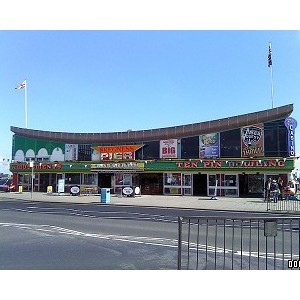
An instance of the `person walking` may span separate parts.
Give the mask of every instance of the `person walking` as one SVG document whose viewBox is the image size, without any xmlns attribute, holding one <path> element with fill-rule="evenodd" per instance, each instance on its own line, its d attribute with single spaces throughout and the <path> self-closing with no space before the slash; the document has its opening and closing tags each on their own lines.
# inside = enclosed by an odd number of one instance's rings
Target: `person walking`
<svg viewBox="0 0 300 300">
<path fill-rule="evenodd" d="M 283 200 L 283 195 L 284 191 L 283 186 L 283 181 L 280 176 L 278 179 L 278 185 L 279 191 L 278 200 Z"/>
<path fill-rule="evenodd" d="M 270 193 L 271 189 L 272 178 L 268 178 L 268 179 L 265 183 L 264 190 L 265 188 L 264 201 L 269 201 L 270 197 Z"/>
<path fill-rule="evenodd" d="M 277 203 L 278 199 L 279 192 L 279 188 L 278 184 L 276 180 L 274 180 L 272 181 L 271 190 L 273 194 L 273 199 L 274 203 Z"/>
</svg>

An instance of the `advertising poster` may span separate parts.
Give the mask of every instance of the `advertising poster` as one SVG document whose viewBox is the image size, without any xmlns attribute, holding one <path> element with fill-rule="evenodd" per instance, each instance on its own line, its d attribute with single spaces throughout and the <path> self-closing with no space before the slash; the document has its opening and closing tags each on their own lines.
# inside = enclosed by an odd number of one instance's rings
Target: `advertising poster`
<svg viewBox="0 0 300 300">
<path fill-rule="evenodd" d="M 171 139 L 167 140 L 161 140 L 160 143 L 160 158 L 166 159 L 167 158 L 177 158 L 177 139 Z"/>
<path fill-rule="evenodd" d="M 78 144 L 66 144 L 65 147 L 65 161 L 77 161 L 78 159 Z"/>
<path fill-rule="evenodd" d="M 218 133 L 211 133 L 213 134 L 208 134 L 200 135 L 199 142 L 200 142 L 199 149 L 200 150 L 199 157 L 202 158 L 215 158 L 219 157 L 219 151 L 220 147 L 219 144 L 220 134 Z"/>
<path fill-rule="evenodd" d="M 259 157 L 264 156 L 264 128 L 263 124 L 257 124 L 255 125 L 247 126 L 241 128 L 241 156 L 244 157 Z"/>
<path fill-rule="evenodd" d="M 59 179 L 58 182 L 58 191 L 56 192 L 60 193 L 64 193 L 65 187 L 65 180 L 63 179 Z"/>
</svg>

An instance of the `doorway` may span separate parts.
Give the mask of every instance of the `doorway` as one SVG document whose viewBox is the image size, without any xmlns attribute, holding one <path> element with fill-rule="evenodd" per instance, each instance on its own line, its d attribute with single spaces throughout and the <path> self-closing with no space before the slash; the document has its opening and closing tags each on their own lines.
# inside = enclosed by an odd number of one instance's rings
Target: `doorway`
<svg viewBox="0 0 300 300">
<path fill-rule="evenodd" d="M 207 196 L 207 174 L 193 174 L 193 195 L 196 196 Z"/>
<path fill-rule="evenodd" d="M 101 188 L 109 188 L 113 187 L 111 185 L 111 178 L 112 174 L 109 174 L 99 173 L 98 178 L 98 187 Z"/>
</svg>

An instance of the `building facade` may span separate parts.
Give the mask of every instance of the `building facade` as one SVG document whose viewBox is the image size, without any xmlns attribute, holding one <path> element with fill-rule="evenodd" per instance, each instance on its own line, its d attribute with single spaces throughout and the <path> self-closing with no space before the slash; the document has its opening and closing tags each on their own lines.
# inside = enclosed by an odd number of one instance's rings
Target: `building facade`
<svg viewBox="0 0 300 300">
<path fill-rule="evenodd" d="M 215 194 L 221 196 L 259 196 L 263 194 L 264 183 L 267 177 L 282 178 L 285 185 L 294 167 L 295 155 L 293 127 L 295 120 L 289 116 L 293 113 L 293 105 L 289 104 L 281 107 L 222 119 L 173 127 L 148 130 L 105 133 L 79 133 L 53 132 L 12 127 L 13 141 L 11 170 L 15 186 L 22 186 L 25 191 L 31 189 L 33 176 L 34 191 L 46 192 L 50 185 L 54 192 L 60 191 L 69 192 L 73 186 L 78 186 L 82 192 L 87 191 L 97 192 L 101 188 L 111 188 L 112 193 L 122 193 L 125 187 L 139 187 L 142 194 L 149 194 L 211 196 Z"/>
</svg>

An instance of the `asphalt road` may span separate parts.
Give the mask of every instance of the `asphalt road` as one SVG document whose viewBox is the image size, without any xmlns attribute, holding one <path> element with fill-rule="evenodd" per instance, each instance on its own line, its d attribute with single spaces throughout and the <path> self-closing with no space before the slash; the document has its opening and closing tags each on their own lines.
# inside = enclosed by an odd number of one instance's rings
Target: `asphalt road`
<svg viewBox="0 0 300 300">
<path fill-rule="evenodd" d="M 211 215 L 212 211 L 201 211 L 185 209 L 178 209 L 147 207 L 88 204 L 71 204 L 2 200 L 0 204 L 0 269 L 5 270 L 122 270 L 142 270 L 177 269 L 178 221 L 178 216 L 188 216 Z M 216 214 L 230 216 L 248 216 L 252 214 L 229 212 L 212 212 Z"/>
</svg>

